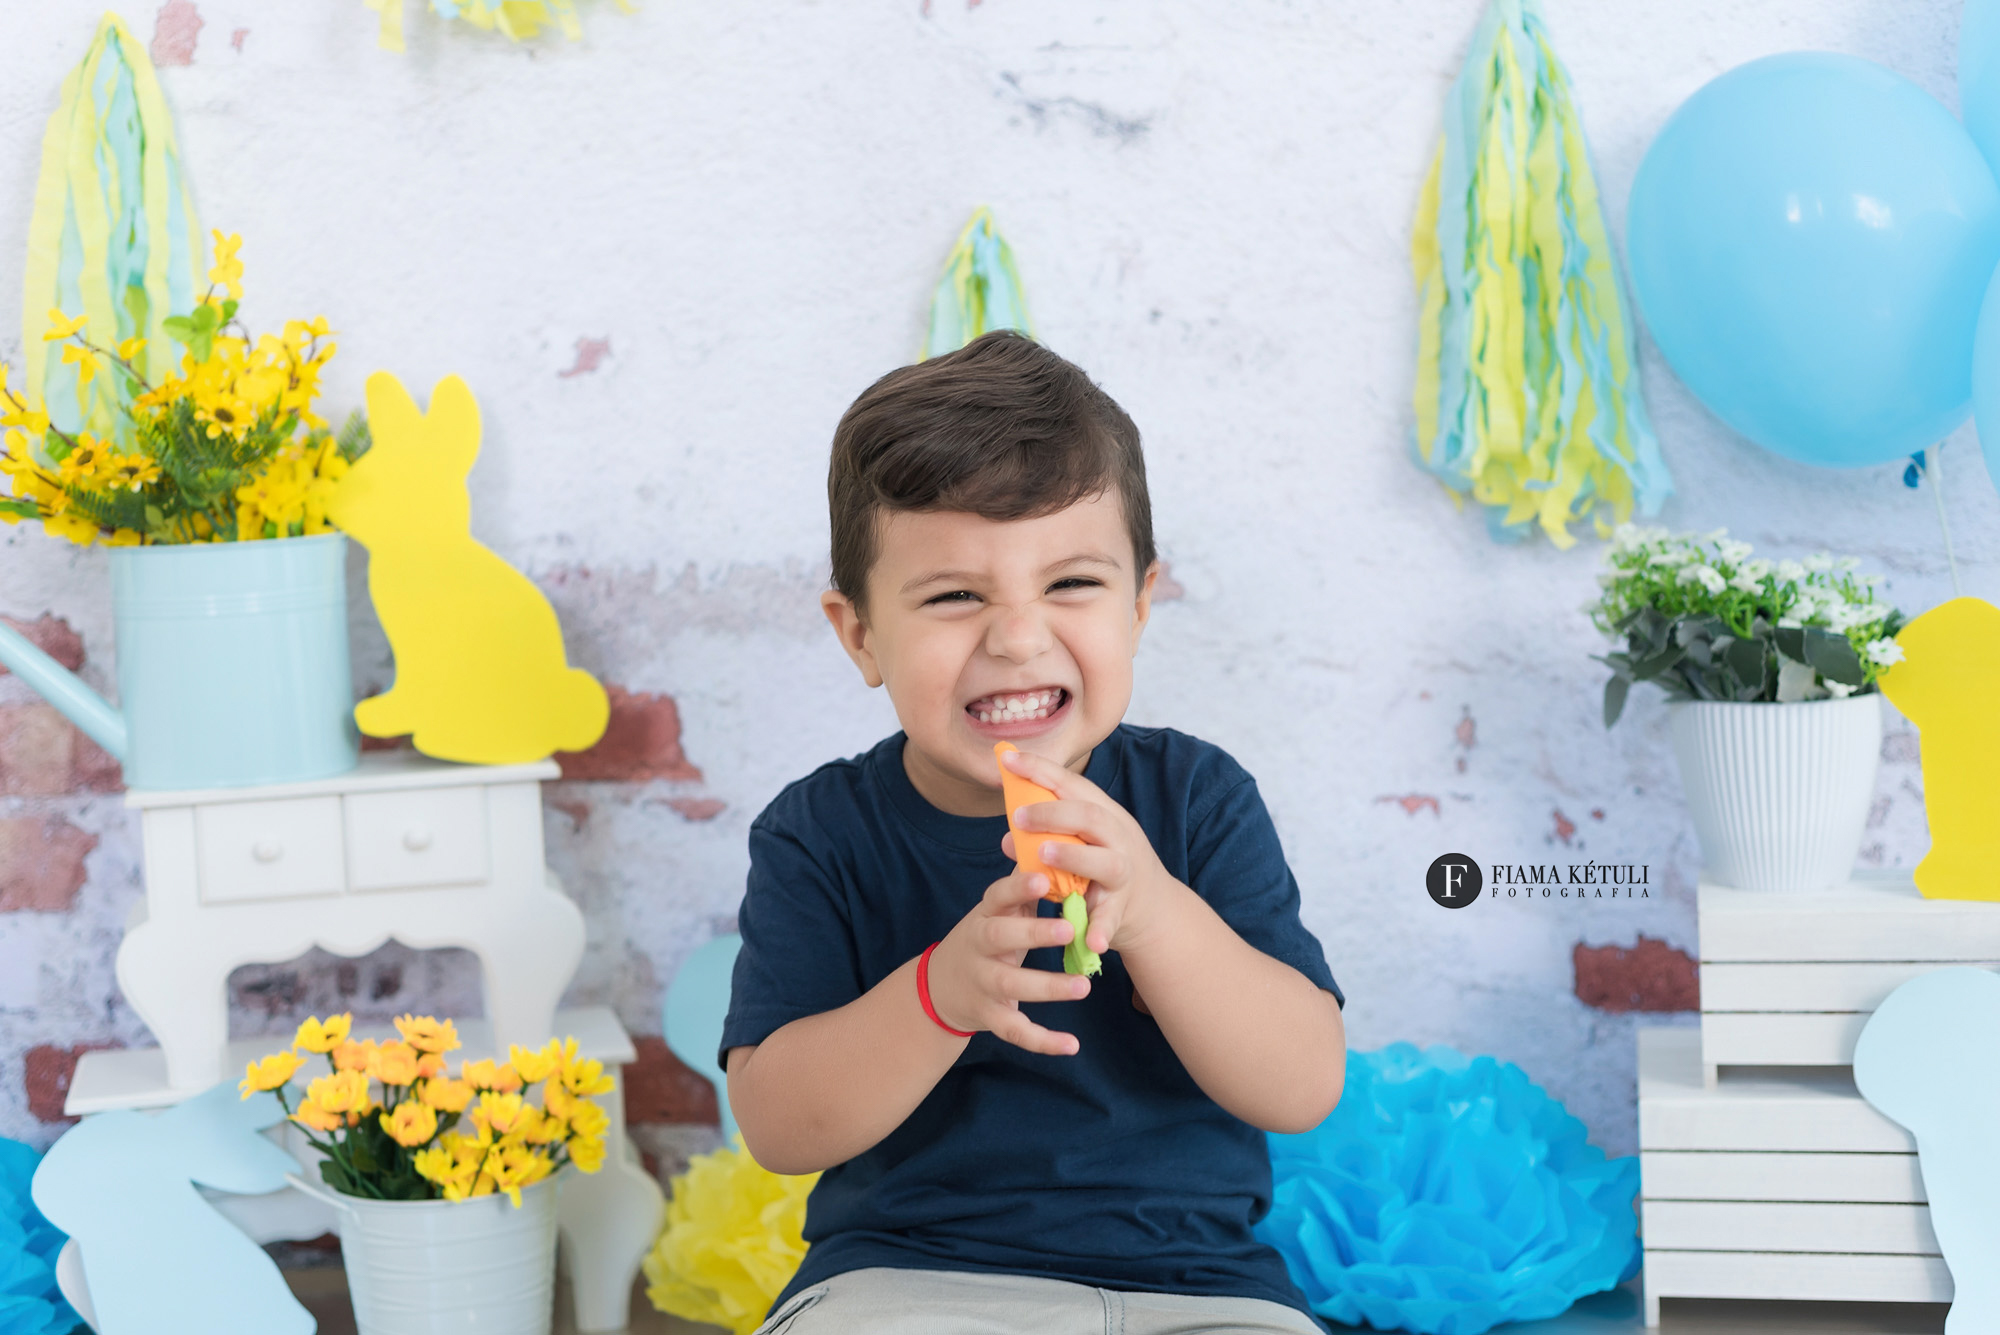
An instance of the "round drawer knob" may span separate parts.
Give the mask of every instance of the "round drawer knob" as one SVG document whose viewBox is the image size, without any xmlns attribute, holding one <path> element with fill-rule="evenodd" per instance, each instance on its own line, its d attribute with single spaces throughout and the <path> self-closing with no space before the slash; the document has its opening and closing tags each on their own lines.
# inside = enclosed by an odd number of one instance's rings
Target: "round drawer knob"
<svg viewBox="0 0 2000 1335">
<path fill-rule="evenodd" d="M 420 828 L 407 829 L 402 838 L 403 847 L 412 852 L 422 852 L 432 845 L 432 834 L 428 829 Z"/>
<path fill-rule="evenodd" d="M 273 863 L 281 858 L 283 851 L 282 845 L 277 839 L 267 838 L 258 841 L 253 847 L 252 852 L 255 859 L 261 863 Z"/>
</svg>

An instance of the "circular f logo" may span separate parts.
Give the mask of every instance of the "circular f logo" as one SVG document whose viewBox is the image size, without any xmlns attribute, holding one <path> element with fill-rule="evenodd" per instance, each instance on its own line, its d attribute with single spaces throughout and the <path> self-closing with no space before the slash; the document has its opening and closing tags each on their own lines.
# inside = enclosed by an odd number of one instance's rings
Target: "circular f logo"
<svg viewBox="0 0 2000 1335">
<path fill-rule="evenodd" d="M 1447 908 L 1461 908 L 1479 899 L 1484 877 L 1478 864 L 1464 854 L 1446 854 L 1436 859 L 1429 868 L 1426 877 L 1426 888 L 1433 901 Z"/>
</svg>

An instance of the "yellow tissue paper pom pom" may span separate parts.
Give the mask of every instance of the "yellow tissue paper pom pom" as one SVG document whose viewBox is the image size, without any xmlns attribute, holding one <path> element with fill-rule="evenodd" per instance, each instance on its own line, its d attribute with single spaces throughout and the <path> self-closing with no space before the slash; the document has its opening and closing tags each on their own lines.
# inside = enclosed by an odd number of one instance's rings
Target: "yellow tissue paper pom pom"
<svg viewBox="0 0 2000 1335">
<path fill-rule="evenodd" d="M 757 1165 L 738 1135 L 732 1147 L 692 1158 L 687 1171 L 675 1179 L 664 1231 L 644 1263 L 649 1298 L 659 1310 L 690 1320 L 726 1327 L 740 1335 L 748 1335 L 761 1324 L 772 1303 L 798 1269 L 807 1248 L 802 1236 L 807 1197 L 820 1175 L 780 1176 Z"/>
</svg>

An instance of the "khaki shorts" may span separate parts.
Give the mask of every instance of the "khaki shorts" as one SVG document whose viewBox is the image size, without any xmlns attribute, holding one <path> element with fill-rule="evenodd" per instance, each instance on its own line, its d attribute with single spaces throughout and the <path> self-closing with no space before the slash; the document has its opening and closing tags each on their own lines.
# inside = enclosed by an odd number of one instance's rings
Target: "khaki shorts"
<svg viewBox="0 0 2000 1335">
<path fill-rule="evenodd" d="M 755 1335 L 1323 1335 L 1323 1329 L 1300 1310 L 1262 1299 L 1161 1294 L 1112 1290 L 1047 1278 L 955 1271 L 933 1271 L 876 1267 L 844 1273 L 798 1292 L 768 1318 Z"/>
</svg>

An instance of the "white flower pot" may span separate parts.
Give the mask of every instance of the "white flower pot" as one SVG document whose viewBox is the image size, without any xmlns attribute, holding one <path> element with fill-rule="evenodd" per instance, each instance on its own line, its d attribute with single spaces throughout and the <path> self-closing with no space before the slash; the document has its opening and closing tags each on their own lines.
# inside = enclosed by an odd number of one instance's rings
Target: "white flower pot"
<svg viewBox="0 0 2000 1335">
<path fill-rule="evenodd" d="M 1780 891 L 1812 891 L 1845 882 L 1851 876 L 1873 794 L 1882 736 L 1880 696 L 1872 692 L 1843 699 L 1787 703 L 1679 702 L 1670 706 L 1672 738 L 1709 880 L 1737 888 Z"/>
<path fill-rule="evenodd" d="M 459 1201 L 383 1202 L 347 1196 L 293 1175 L 292 1185 L 334 1207 L 358 1335 L 548 1335 L 553 1317 L 557 1179 L 548 1179 L 522 1191 L 518 1210 L 504 1194 Z"/>
</svg>

